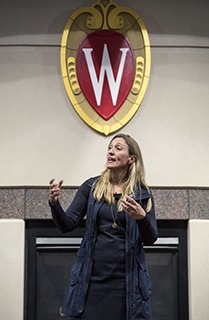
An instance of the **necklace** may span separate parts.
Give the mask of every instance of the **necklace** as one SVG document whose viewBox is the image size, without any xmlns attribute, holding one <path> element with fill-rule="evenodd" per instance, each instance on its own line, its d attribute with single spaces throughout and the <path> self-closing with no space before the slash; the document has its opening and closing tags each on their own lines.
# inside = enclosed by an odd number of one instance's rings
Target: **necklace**
<svg viewBox="0 0 209 320">
<path fill-rule="evenodd" d="M 113 222 L 112 227 L 113 229 L 117 229 L 118 227 L 118 225 L 116 221 L 117 221 L 118 210 L 116 208 L 115 214 L 113 211 L 113 205 L 111 205 L 110 209 L 111 207 L 111 213 Z"/>
</svg>

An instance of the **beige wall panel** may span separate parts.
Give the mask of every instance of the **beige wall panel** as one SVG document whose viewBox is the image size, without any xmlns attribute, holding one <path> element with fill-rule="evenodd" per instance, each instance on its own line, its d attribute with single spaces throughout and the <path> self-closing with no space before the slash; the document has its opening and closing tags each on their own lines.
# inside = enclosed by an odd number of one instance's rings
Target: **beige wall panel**
<svg viewBox="0 0 209 320">
<path fill-rule="evenodd" d="M 193 49 L 173 48 L 172 50 L 167 48 L 156 48 L 152 50 L 152 63 L 151 80 L 149 85 L 149 89 L 141 110 L 141 114 L 138 118 L 143 127 L 146 132 L 146 136 L 142 138 L 143 150 L 145 150 L 146 162 L 149 169 L 149 180 L 155 185 L 159 185 L 193 186 L 209 186 L 209 176 L 205 173 L 209 171 L 209 146 L 208 142 L 209 134 L 209 108 L 207 107 L 209 102 L 209 93 L 208 88 L 209 80 L 208 76 L 209 70 L 209 53 L 207 49 Z M 133 119 L 133 126 L 136 127 L 135 122 L 137 117 Z"/>
<path fill-rule="evenodd" d="M 63 178 L 66 185 L 78 185 L 89 176 L 99 174 L 105 162 L 106 150 L 110 137 L 105 137 L 94 131 L 81 120 L 72 107 L 67 97 L 61 77 L 59 61 L 59 48 L 48 47 L 1 47 L 0 52 L 0 99 L 1 103 L 0 132 L 0 148 L 1 152 L 0 167 L 1 185 L 47 185 L 50 177 Z M 208 86 L 209 82 L 209 55 L 207 49 L 197 49 L 153 48 L 151 78 L 146 96 L 139 110 L 127 125 L 121 131 L 129 133 L 139 141 L 144 157 L 149 185 L 158 186 L 208 186 L 209 181 L 207 173 L 208 169 L 209 147 L 208 141 L 209 131 L 209 110 L 208 106 L 209 96 Z"/>
<path fill-rule="evenodd" d="M 24 245 L 25 223 L 21 220 L 6 220 L 2 219 L 0 222 L 0 255 L 1 259 L 0 266 L 1 264 L 0 273 L 0 281 L 1 285 L 0 296 L 1 308 L 0 319 L 9 319 L 23 320 L 24 286 Z"/>
<path fill-rule="evenodd" d="M 189 251 L 188 260 L 189 258 L 189 315 L 190 313 L 189 320 L 208 320 L 209 308 L 208 300 L 209 294 L 209 289 L 208 280 L 209 274 L 208 270 L 209 260 L 208 233 L 209 235 L 209 220 L 190 220 L 189 223 L 188 235 Z"/>
<path fill-rule="evenodd" d="M 194 0 L 196 1 L 186 0 L 182 1 L 176 0 L 152 0 L 148 1 L 138 0 L 132 0 L 122 1 L 115 2 L 123 6 L 129 7 L 137 11 L 144 21 L 150 35 L 151 43 L 154 46 L 209 46 L 209 21 L 208 17 L 209 7 L 209 0 Z M 52 2 L 51 0 L 25 0 L 15 1 L 9 0 L 1 3 L 0 20 L 0 44 L 6 45 L 11 44 L 60 45 L 61 37 L 66 21 L 74 11 L 81 7 L 88 6 L 96 2 L 87 0 L 83 1 L 56 0 Z"/>
</svg>

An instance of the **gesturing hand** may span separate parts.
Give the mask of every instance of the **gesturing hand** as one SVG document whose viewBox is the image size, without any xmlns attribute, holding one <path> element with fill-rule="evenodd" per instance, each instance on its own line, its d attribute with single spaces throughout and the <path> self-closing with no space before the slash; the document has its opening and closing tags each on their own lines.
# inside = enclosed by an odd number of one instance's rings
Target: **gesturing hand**
<svg viewBox="0 0 209 320">
<path fill-rule="evenodd" d="M 136 202 L 133 198 L 129 196 L 125 196 L 125 198 L 121 200 L 121 203 L 123 210 L 127 212 L 132 218 L 136 220 L 140 220 L 144 218 L 146 216 L 146 212 L 145 211 L 141 206 L 141 205 Z"/>
<path fill-rule="evenodd" d="M 55 179 L 51 179 L 49 183 L 50 185 L 50 196 L 49 200 L 52 205 L 55 204 L 60 194 L 60 190 L 63 183 L 63 180 L 60 180 L 58 184 L 57 182 L 56 184 Z"/>
</svg>

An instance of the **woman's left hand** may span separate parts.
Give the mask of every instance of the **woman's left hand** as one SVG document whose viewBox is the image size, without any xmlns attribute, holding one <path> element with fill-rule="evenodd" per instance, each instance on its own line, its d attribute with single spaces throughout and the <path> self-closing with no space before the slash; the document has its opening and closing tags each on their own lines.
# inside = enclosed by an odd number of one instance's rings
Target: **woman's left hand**
<svg viewBox="0 0 209 320">
<path fill-rule="evenodd" d="M 133 198 L 129 196 L 125 196 L 121 201 L 121 203 L 123 210 L 127 212 L 132 218 L 136 220 L 140 220 L 144 218 L 146 216 L 146 212 L 145 211 L 141 206 L 141 205 L 136 202 Z"/>
</svg>

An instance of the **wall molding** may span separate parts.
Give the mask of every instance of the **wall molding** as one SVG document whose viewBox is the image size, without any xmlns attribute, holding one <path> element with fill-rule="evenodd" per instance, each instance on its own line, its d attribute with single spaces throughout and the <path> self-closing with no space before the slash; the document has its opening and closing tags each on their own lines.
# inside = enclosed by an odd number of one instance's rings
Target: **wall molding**
<svg viewBox="0 0 209 320">
<path fill-rule="evenodd" d="M 152 187 L 152 190 L 155 202 L 156 215 L 158 220 L 179 220 L 202 219 L 209 219 L 209 188 L 193 187 Z M 27 220 L 32 219 L 51 219 L 51 215 L 50 208 L 48 204 L 49 192 L 48 186 L 44 187 L 30 186 L 32 187 L 0 187 L 0 219 L 6 219 L 10 218 Z M 78 187 L 63 187 L 60 201 L 62 204 L 64 209 L 66 209 L 72 200 Z"/>
</svg>

